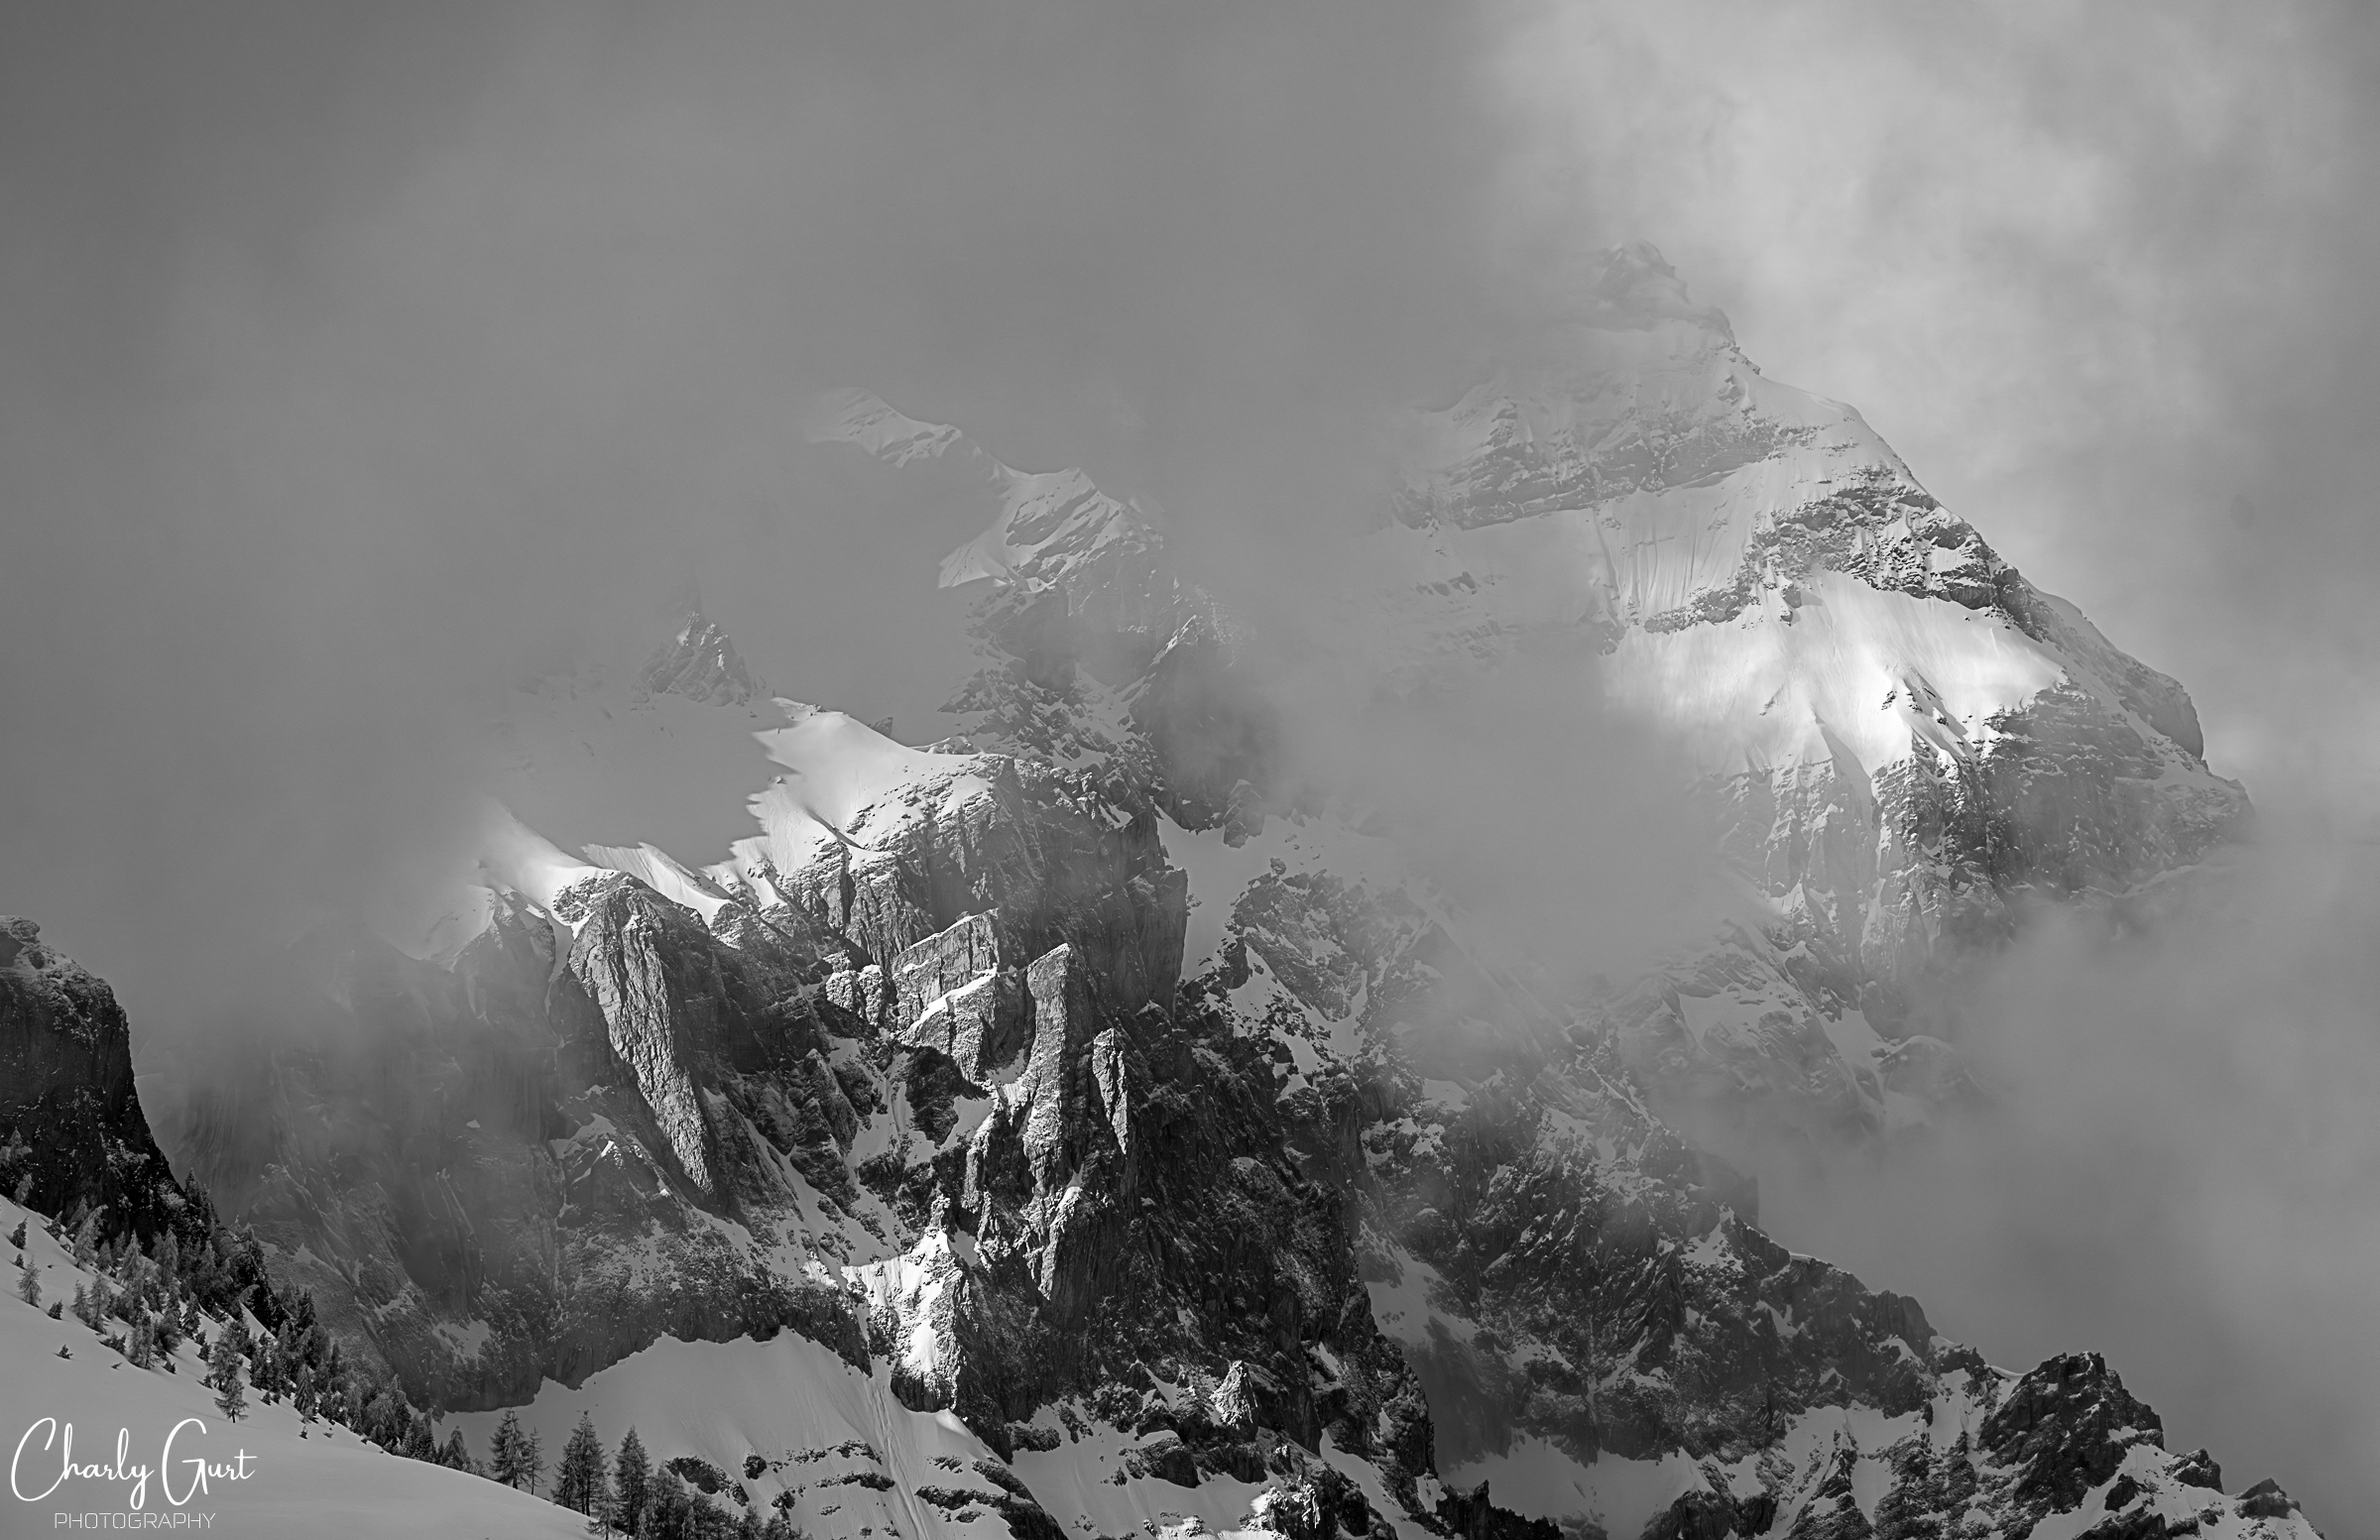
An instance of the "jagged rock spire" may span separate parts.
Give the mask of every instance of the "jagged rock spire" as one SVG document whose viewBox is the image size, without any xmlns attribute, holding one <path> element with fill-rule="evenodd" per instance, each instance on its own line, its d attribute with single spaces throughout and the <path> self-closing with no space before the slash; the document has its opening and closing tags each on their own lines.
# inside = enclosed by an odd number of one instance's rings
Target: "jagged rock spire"
<svg viewBox="0 0 2380 1540">
<path fill-rule="evenodd" d="M 670 640 L 657 647 L 639 674 L 638 689 L 645 696 L 673 693 L 698 702 L 740 706 L 770 696 L 768 687 L 754 675 L 726 631 L 704 613 L 697 581 L 689 576 L 672 594 L 668 607 L 674 628 Z"/>
</svg>

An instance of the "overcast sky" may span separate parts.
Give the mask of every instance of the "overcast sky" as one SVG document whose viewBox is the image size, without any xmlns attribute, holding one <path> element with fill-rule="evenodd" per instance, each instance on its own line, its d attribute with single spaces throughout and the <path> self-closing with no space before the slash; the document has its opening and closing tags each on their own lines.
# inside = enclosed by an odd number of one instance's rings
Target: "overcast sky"
<svg viewBox="0 0 2380 1540">
<path fill-rule="evenodd" d="M 471 783 L 485 682 L 569 650 L 697 573 L 772 682 L 927 738 L 956 618 L 927 585 L 951 531 L 806 460 L 792 425 L 810 390 L 858 380 L 1034 469 L 1072 462 L 1162 500 L 1205 557 L 1309 558 L 1308 529 L 1347 511 L 1379 410 L 1432 393 L 1559 297 L 1585 250 L 1632 235 L 1655 241 L 1770 374 L 1856 405 L 1931 487 L 2025 571 L 2197 695 L 2214 763 L 2295 827 L 2371 829 L 2380 762 L 2380 523 L 2371 512 L 2380 244 L 2380 30 L 2359 5 L 1382 5 L 347 6 L 13 4 L 0 18 L 0 910 L 33 914 L 154 1023 L 191 1012 L 255 935 L 351 898 L 442 823 Z M 2286 1363 L 2229 1401 L 2201 1376 L 2124 1364 L 2186 1422 L 2237 1441 L 2304 1494 L 2380 1454 L 2380 1426 L 2320 1406 L 2287 1421 L 2297 1382 Z M 1992 1326 L 2009 1354 L 2057 1332 L 2054 1301 Z M 2369 1235 L 2374 1206 L 2333 1195 L 2320 1223 Z M 2331 1044 L 2345 996 L 2314 990 L 2306 1009 Z M 2087 1255 L 2046 1261 L 2038 1279 L 2086 1287 Z M 2354 950 L 2352 926 L 2300 961 L 2319 973 Z M 2206 1309 L 2233 1331 L 2254 1292 L 2229 1287 Z M 2380 1337 L 2333 1300 L 2327 1340 Z"/>
</svg>

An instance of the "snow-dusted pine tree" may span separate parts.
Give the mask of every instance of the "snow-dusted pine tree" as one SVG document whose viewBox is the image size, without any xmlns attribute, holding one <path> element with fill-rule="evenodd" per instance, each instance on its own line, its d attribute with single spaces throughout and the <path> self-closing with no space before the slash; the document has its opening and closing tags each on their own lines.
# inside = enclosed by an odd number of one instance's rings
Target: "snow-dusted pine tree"
<svg viewBox="0 0 2380 1540">
<path fill-rule="evenodd" d="M 606 1483 L 607 1456 L 588 1414 L 583 1410 L 559 1458 L 551 1499 L 561 1505 L 586 1514 L 593 1514 Z"/>
<path fill-rule="evenodd" d="M 504 1484 L 519 1486 L 524 1439 L 516 1411 L 507 1410 L 491 1435 L 487 1469 L 488 1478 Z"/>
<path fill-rule="evenodd" d="M 243 1354 L 228 1328 L 214 1346 L 210 1359 L 210 1383 L 217 1393 L 215 1403 L 219 1412 L 229 1421 L 236 1422 L 245 1414 L 246 1400 L 243 1372 Z"/>
<path fill-rule="evenodd" d="M 652 1476 L 647 1454 L 638 1433 L 632 1425 L 625 1435 L 615 1458 L 614 1485 L 616 1496 L 615 1522 L 622 1531 L 633 1535 L 639 1533 L 648 1502 Z"/>
</svg>

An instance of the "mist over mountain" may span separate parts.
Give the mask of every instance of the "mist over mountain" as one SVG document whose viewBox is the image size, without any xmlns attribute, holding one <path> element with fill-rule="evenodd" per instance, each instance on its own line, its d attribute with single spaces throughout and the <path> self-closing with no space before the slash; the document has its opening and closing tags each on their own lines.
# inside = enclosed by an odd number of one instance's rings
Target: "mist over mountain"
<svg viewBox="0 0 2380 1540">
<path fill-rule="evenodd" d="M 608 1446 L 631 1424 L 817 1534 L 953 1528 L 1659 1534 L 2358 1532 L 2370 1370 L 2372 984 L 2372 530 L 2357 449 L 2372 391 L 2370 19 L 2142 8 L 1921 21 L 1883 6 L 1146 9 L 1029 6 L 650 17 L 530 9 L 412 21 L 258 7 L 209 18 L 27 11 L 6 22 L 0 194 L 5 199 L 0 907 L 38 920 L 11 952 L 9 1134 L 41 1154 L 94 1104 L 148 1130 L 352 1357 L 482 1442 L 514 1406 L 558 1447 L 589 1403 Z M 52 1217 L 113 1197 L 45 1186 Z"/>
</svg>

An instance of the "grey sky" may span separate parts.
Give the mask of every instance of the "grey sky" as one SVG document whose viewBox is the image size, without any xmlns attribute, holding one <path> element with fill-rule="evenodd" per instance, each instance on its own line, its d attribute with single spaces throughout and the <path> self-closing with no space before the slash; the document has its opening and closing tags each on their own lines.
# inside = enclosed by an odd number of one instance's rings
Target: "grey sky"
<svg viewBox="0 0 2380 1540">
<path fill-rule="evenodd" d="M 13 5 L 0 18 L 0 896 L 117 984 L 146 1028 L 200 1015 L 251 943 L 401 873 L 473 785 L 476 709 L 489 680 L 634 620 L 692 571 L 773 683 L 930 735 L 956 611 L 925 585 L 957 530 L 798 450 L 793 415 L 817 386 L 864 382 L 918 415 L 963 422 L 1013 464 L 1074 464 L 1164 501 L 1197 560 L 1244 569 L 1252 603 L 1294 596 L 1315 529 L 1362 504 L 1378 409 L 1430 394 L 1557 296 L 1582 249 L 1633 234 L 1655 241 L 1771 374 L 1855 404 L 1932 487 L 2014 561 L 2198 697 L 2214 762 L 2292 828 L 2369 828 L 2380 794 L 2372 457 L 2380 359 L 2380 32 L 2363 6 L 1340 5 L 618 6 Z M 2164 1240 L 2191 1302 L 2109 1347 L 2174 1421 L 2317 1502 L 2334 1534 L 2380 1429 L 2293 1357 L 2380 1336 L 2337 1296 L 2298 1300 L 2304 1330 L 2260 1326 L 2258 1289 Z M 1927 1293 L 1937 1321 L 2004 1355 L 2102 1340 L 2057 1303 L 2107 1274 L 2086 1234 L 2003 1232 L 2009 1275 Z M 2340 1026 L 2355 927 L 2322 927 L 2279 976 L 2317 981 L 2258 1017 L 2309 1117 L 2355 1114 L 2314 1083 L 2359 1085 L 2372 1045 Z M 2227 1144 L 2282 1227 L 2258 1244 L 2348 1268 L 2380 1231 L 2373 1201 L 2297 1182 L 2363 1149 Z M 2237 1089 L 2201 1054 L 2162 1103 L 2110 1120 L 2116 1142 Z M 2012 1021 L 2108 1014 L 2097 965 L 2073 965 L 2074 998 L 2011 1005 Z M 2242 1377 L 2223 1386 L 2185 1362 L 2210 1332 Z M 2197 1202 L 2155 1161 L 2137 1203 Z"/>
</svg>

